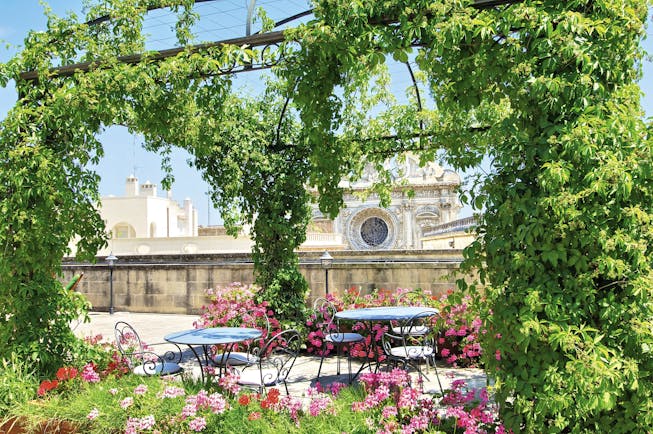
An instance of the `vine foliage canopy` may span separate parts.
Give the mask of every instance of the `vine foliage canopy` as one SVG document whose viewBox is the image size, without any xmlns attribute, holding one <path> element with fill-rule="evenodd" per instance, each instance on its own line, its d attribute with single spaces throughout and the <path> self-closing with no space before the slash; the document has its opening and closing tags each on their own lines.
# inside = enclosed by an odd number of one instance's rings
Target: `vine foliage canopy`
<svg viewBox="0 0 653 434">
<path fill-rule="evenodd" d="M 105 227 L 94 207 L 98 198 L 98 175 L 88 168 L 105 153 L 96 135 L 107 126 L 119 124 L 144 135 L 146 148 L 161 154 L 164 166 L 173 147 L 185 148 L 212 189 L 212 198 L 232 230 L 245 223 L 252 226 L 257 278 L 274 310 L 289 321 L 300 321 L 307 287 L 298 270 L 295 250 L 304 240 L 314 188 L 322 211 L 335 217 L 342 205 L 341 178 L 359 176 L 367 162 L 382 168 L 386 159 L 411 150 L 425 162 L 440 157 L 459 171 L 478 165 L 485 156 L 492 161 L 491 172 L 463 197 L 483 212 L 477 241 L 465 251 L 464 269 L 479 269 L 482 295 L 477 285 L 459 284 L 485 300 L 488 335 L 483 337 L 488 373 L 494 377 L 503 420 L 517 432 L 649 432 L 653 430 L 653 336 L 651 330 L 652 163 L 650 131 L 639 105 L 640 45 L 649 6 L 646 0 L 517 2 L 445 0 L 430 3 L 420 0 L 368 1 L 314 0 L 312 20 L 282 32 L 281 59 L 255 44 L 193 44 L 193 0 L 105 0 L 89 6 L 85 18 L 48 16 L 48 31 L 29 33 L 22 52 L 0 68 L 1 84 L 14 80 L 21 97 L 0 126 L 0 307 L 2 358 L 14 353 L 37 362 L 43 371 L 56 369 L 75 342 L 67 323 L 83 308 L 82 302 L 63 290 L 56 279 L 70 239 L 78 239 L 79 255 L 90 260 L 106 241 Z M 180 48 L 167 58 L 145 50 L 143 18 L 153 7 L 167 7 L 177 15 L 176 32 Z M 408 104 L 399 104 L 388 90 L 388 59 L 412 64 L 435 104 L 421 108 L 411 93 Z M 229 65 L 247 65 L 274 65 L 265 92 L 255 97 L 235 91 Z M 385 194 L 392 175 L 386 172 L 376 189 Z M 262 13 L 263 31 L 275 27 Z"/>
</svg>

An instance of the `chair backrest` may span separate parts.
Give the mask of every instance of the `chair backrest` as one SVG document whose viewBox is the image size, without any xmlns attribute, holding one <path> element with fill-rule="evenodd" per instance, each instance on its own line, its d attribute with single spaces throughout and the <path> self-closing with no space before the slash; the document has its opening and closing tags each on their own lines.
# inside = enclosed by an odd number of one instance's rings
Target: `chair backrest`
<svg viewBox="0 0 653 434">
<path fill-rule="evenodd" d="M 120 353 L 124 356 L 130 356 L 136 353 L 144 353 L 145 347 L 138 334 L 132 326 L 126 322 L 122 321 L 117 321 L 114 327 L 116 345 Z"/>
<path fill-rule="evenodd" d="M 425 310 L 414 315 L 409 319 L 398 321 L 396 326 L 392 327 L 391 331 L 385 333 L 383 337 L 383 347 L 386 353 L 390 355 L 392 347 L 402 346 L 406 348 L 406 354 L 413 353 L 420 351 L 418 348 L 435 348 L 435 340 L 432 331 L 433 312 Z M 411 347 L 411 352 L 407 349 Z"/>
<path fill-rule="evenodd" d="M 337 312 L 337 309 L 333 303 L 327 299 L 323 297 L 319 297 L 314 301 L 313 306 L 313 310 L 317 316 L 318 319 L 322 315 L 324 321 L 321 327 L 325 333 L 329 333 L 337 330 L 337 323 L 335 328 L 333 325 L 335 320 L 335 316 Z"/>
<path fill-rule="evenodd" d="M 302 341 L 300 334 L 297 330 L 292 329 L 278 333 L 267 341 L 263 347 L 253 349 L 252 354 L 258 358 L 258 365 L 261 376 L 261 384 L 267 386 L 280 383 L 285 381 L 289 374 L 301 349 Z"/>
</svg>

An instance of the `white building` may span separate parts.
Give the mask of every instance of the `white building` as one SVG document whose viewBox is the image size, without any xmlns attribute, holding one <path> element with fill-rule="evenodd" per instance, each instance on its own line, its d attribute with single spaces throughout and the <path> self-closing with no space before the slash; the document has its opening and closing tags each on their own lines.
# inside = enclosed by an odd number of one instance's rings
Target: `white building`
<svg viewBox="0 0 653 434">
<path fill-rule="evenodd" d="M 132 175 L 126 179 L 125 195 L 120 197 L 110 196 L 102 197 L 101 201 L 100 212 L 106 223 L 107 230 L 111 232 L 111 239 L 155 238 L 168 237 L 194 237 L 198 235 L 197 212 L 189 198 L 185 199 L 182 207 L 172 199 L 171 192 L 167 192 L 167 197 L 157 197 L 157 186 L 149 181 L 139 186 L 137 178 Z"/>
<path fill-rule="evenodd" d="M 312 221 L 308 228 L 305 242 L 299 249 L 304 251 L 343 250 L 406 250 L 462 248 L 474 239 L 457 220 L 462 206 L 457 196 L 461 180 L 458 174 L 432 163 L 420 168 L 418 157 L 409 154 L 401 164 L 395 164 L 396 184 L 391 193 L 391 202 L 387 208 L 379 207 L 379 195 L 371 194 L 361 200 L 361 196 L 377 179 L 378 175 L 370 164 L 360 180 L 351 184 L 341 183 L 346 190 L 344 197 L 345 207 L 334 220 L 330 220 L 314 206 Z M 173 200 L 169 191 L 166 198 L 157 196 L 156 185 L 147 182 L 141 186 L 133 175 L 126 180 L 125 196 L 117 197 L 112 196 L 102 197 L 100 212 L 111 235 L 109 245 L 97 254 L 101 256 L 112 252 L 117 255 L 217 253 L 246 253 L 251 251 L 252 241 L 246 230 L 236 238 L 226 235 L 222 227 L 198 228 L 196 210 L 188 198 L 181 207 Z"/>
</svg>

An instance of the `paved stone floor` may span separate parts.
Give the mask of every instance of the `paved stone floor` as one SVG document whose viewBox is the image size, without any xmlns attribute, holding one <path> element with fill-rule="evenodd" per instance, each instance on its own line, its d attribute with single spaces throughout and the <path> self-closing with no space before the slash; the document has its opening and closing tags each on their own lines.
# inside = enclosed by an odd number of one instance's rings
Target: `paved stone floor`
<svg viewBox="0 0 653 434">
<path fill-rule="evenodd" d="M 194 328 L 193 323 L 198 317 L 191 315 L 116 312 L 111 315 L 104 312 L 91 312 L 89 323 L 81 323 L 71 324 L 75 332 L 79 337 L 102 335 L 104 341 L 114 342 L 114 326 L 117 321 L 126 321 L 136 329 L 143 341 L 149 344 L 164 342 L 163 336 L 173 332 Z M 291 395 L 299 397 L 305 396 L 309 387 L 315 384 L 320 358 L 311 356 L 300 356 L 297 360 L 290 376 L 289 387 Z M 437 368 L 440 380 L 444 389 L 448 388 L 453 380 L 462 379 L 466 381 L 469 388 L 480 388 L 486 385 L 486 377 L 482 369 L 473 369 L 447 368 L 439 361 Z M 348 379 L 346 357 L 341 360 L 341 375 L 336 375 L 336 357 L 327 357 L 322 368 L 321 379 L 322 385 L 337 381 L 346 383 Z M 190 351 L 185 351 L 182 363 L 186 371 L 198 378 L 200 374 L 198 363 Z M 439 386 L 432 366 L 426 373 L 429 381 L 424 381 L 424 393 L 439 393 Z M 352 368 L 355 372 L 360 367 L 359 363 L 354 362 Z M 418 378 L 416 373 L 412 373 L 414 379 Z"/>
</svg>

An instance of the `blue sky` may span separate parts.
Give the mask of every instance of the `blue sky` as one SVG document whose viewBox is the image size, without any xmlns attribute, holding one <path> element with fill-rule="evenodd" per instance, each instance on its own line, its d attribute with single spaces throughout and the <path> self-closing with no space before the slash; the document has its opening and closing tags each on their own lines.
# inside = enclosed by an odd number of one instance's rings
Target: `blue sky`
<svg viewBox="0 0 653 434">
<path fill-rule="evenodd" d="M 150 181 L 159 185 L 162 175 L 159 158 L 145 151 L 140 147 L 141 141 L 140 137 L 131 135 L 123 128 L 113 127 L 104 133 L 101 140 L 105 146 L 105 156 L 98 168 L 101 177 L 100 194 L 105 195 L 123 195 L 125 178 L 134 172 L 141 182 Z M 10 48 L 0 47 L 0 62 L 4 62 L 16 52 L 15 46 L 21 46 L 24 38 L 31 29 L 39 30 L 45 28 L 46 22 L 39 0 L 0 0 L 0 40 L 15 47 Z M 173 197 L 180 202 L 189 197 L 197 209 L 200 225 L 220 223 L 218 213 L 209 206 L 206 194 L 207 187 L 195 170 L 188 167 L 186 161 L 190 156 L 183 151 L 176 151 L 172 162 L 176 180 L 172 188 Z M 653 117 L 653 61 L 649 60 L 643 64 L 644 77 L 640 83 L 643 92 L 642 105 L 648 117 Z M 57 15 L 64 15 L 69 11 L 80 13 L 83 0 L 51 0 L 47 3 Z M 11 85 L 7 88 L 0 88 L 0 118 L 3 118 L 16 101 L 15 91 Z M 653 55 L 653 24 L 650 18 L 653 12 L 649 16 L 648 38 L 644 43 L 645 48 Z M 286 0 L 286 4 L 291 4 L 301 10 L 306 3 L 299 0 Z M 161 41 L 161 46 L 155 48 L 172 48 L 171 44 Z M 236 22 L 236 31 L 240 35 L 244 34 Z M 462 216 L 471 214 L 471 210 L 465 209 Z M 287 16 L 284 11 L 279 11 L 282 17 Z M 164 193 L 159 189 L 160 195 Z"/>
</svg>

